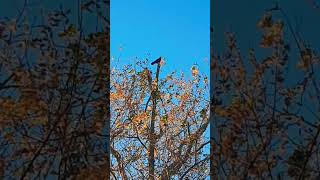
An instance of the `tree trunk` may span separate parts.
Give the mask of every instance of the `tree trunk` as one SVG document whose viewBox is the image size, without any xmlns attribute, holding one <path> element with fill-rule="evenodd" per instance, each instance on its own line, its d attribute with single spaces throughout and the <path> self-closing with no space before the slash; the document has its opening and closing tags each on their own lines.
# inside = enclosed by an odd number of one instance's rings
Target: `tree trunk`
<svg viewBox="0 0 320 180">
<path fill-rule="evenodd" d="M 160 64 L 157 65 L 156 80 L 156 87 L 153 91 L 152 88 L 152 81 L 149 81 L 149 84 L 151 88 L 152 108 L 152 112 L 150 125 L 149 140 L 150 144 L 149 145 L 148 164 L 149 178 L 150 180 L 154 180 L 155 178 L 155 155 L 155 145 L 156 143 L 154 131 L 155 131 L 155 123 L 156 111 L 157 99 L 158 83 L 158 79 L 160 67 Z"/>
</svg>

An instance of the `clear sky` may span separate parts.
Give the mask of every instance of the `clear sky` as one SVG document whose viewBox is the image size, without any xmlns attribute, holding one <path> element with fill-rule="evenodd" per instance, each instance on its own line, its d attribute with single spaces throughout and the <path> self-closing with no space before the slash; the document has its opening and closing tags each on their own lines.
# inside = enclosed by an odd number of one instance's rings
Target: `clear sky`
<svg viewBox="0 0 320 180">
<path fill-rule="evenodd" d="M 192 65 L 196 63 L 199 65 L 200 71 L 204 72 L 209 76 L 209 61 L 204 60 L 209 58 L 209 36 L 210 0 L 163 0 L 159 1 L 149 0 L 117 0 L 111 2 L 111 56 L 117 59 L 121 53 L 120 63 L 111 60 L 111 65 L 133 62 L 134 57 L 143 58 L 147 58 L 152 60 L 162 56 L 166 58 L 166 65 L 162 68 L 169 71 L 178 70 L 182 70 L 189 73 Z M 121 46 L 123 51 L 118 51 Z"/>
</svg>

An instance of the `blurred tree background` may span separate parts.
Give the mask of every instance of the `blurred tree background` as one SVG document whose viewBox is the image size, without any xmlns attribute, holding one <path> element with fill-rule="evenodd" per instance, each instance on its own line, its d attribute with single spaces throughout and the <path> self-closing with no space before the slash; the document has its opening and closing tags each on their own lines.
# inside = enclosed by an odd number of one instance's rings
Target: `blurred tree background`
<svg viewBox="0 0 320 180">
<path fill-rule="evenodd" d="M 211 91 L 211 172 L 211 177 L 217 179 L 319 179 L 320 175 L 319 162 L 319 136 L 320 132 L 319 119 L 320 102 L 319 93 L 319 61 L 317 38 L 319 26 L 315 23 L 319 15 L 319 10 L 314 1 L 275 1 L 271 2 L 263 1 L 258 5 L 251 1 L 243 1 L 236 8 L 235 13 L 224 16 L 227 20 L 239 18 L 239 20 L 221 22 L 221 13 L 214 14 L 218 22 L 212 21 L 212 35 L 211 39 L 212 47 L 210 87 Z M 222 46 L 222 33 L 225 41 Z M 245 8 L 250 3 L 250 10 Z M 219 27 L 219 22 L 224 24 Z M 220 7 L 224 4 L 220 1 Z"/>
<path fill-rule="evenodd" d="M 108 135 L 109 113 L 109 29 L 110 25 L 109 18 L 109 1 L 89 0 L 60 1 L 12 1 L 12 6 L 8 4 L 2 5 L 3 12 L 8 12 L 8 17 L 2 16 L 0 24 L 0 144 L 0 179 L 108 179 L 110 170 Z M 17 13 L 13 13 L 12 7 L 18 8 Z"/>
</svg>

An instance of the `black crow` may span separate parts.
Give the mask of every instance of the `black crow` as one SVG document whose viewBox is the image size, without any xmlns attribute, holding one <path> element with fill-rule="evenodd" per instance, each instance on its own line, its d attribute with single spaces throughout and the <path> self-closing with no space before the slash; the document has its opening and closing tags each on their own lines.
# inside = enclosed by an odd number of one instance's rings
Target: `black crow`
<svg viewBox="0 0 320 180">
<path fill-rule="evenodd" d="M 161 57 L 159 57 L 159 58 L 152 62 L 151 65 L 153 65 L 157 63 L 160 63 L 161 59 Z"/>
</svg>

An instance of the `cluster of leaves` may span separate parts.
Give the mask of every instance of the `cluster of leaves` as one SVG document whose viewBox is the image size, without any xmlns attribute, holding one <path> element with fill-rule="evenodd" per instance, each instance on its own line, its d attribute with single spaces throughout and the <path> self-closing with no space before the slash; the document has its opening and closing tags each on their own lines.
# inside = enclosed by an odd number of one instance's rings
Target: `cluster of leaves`
<svg viewBox="0 0 320 180">
<path fill-rule="evenodd" d="M 108 122 L 109 116 L 108 98 L 109 50 L 109 25 L 106 8 L 110 4 L 106 1 L 80 0 L 76 2 L 84 8 L 64 9 L 61 5 L 59 10 L 49 9 L 48 13 L 37 15 L 41 20 L 30 22 L 30 17 L 25 15 L 30 9 L 27 1 L 17 18 L 3 21 L 0 26 L 0 141 L 0 166 L 1 178 L 41 179 L 52 178 L 67 179 L 65 178 L 88 177 L 87 173 L 91 171 L 90 177 L 108 177 L 109 156 L 105 144 L 107 138 L 104 134 L 103 128 Z M 96 31 L 88 30 L 84 16 L 93 18 L 97 20 Z M 86 10 L 90 8 L 96 9 L 90 12 Z M 69 19 L 78 19 L 76 23 Z M 105 169 L 99 173 L 97 169 Z"/>
<path fill-rule="evenodd" d="M 279 20 L 274 20 L 273 11 L 266 13 L 258 23 L 258 27 L 262 32 L 261 49 L 271 54 L 258 59 L 254 49 L 250 49 L 249 54 L 246 58 L 242 57 L 233 33 L 226 33 L 226 51 L 220 56 L 213 56 L 211 70 L 213 76 L 211 89 L 212 95 L 211 104 L 212 132 L 211 136 L 212 150 L 212 175 L 217 179 L 223 179 L 227 177 L 231 179 L 286 179 L 290 177 L 296 179 L 318 179 L 320 174 L 319 161 L 319 138 L 320 130 L 318 113 L 320 109 L 319 82 L 319 57 L 309 46 L 296 36 L 292 28 L 285 28 L 285 23 Z M 296 44 L 287 43 L 284 36 L 285 32 L 296 40 Z M 284 13 L 279 7 L 276 12 Z"/>
<path fill-rule="evenodd" d="M 147 168 L 150 164 L 149 153 L 152 139 L 155 145 L 154 150 L 155 174 L 151 179 L 156 178 L 167 179 L 175 177 L 197 179 L 202 179 L 209 175 L 209 155 L 205 153 L 204 149 L 209 142 L 204 136 L 209 124 L 209 113 L 208 84 L 208 79 L 205 75 L 200 75 L 199 71 L 195 66 L 191 69 L 193 77 L 188 80 L 182 73 L 179 75 L 173 72 L 158 80 L 148 67 L 146 61 L 140 61 L 133 65 L 129 65 L 119 69 L 113 69 L 111 72 L 111 113 L 112 117 L 111 130 L 111 146 L 112 176 L 116 179 L 146 179 L 150 178 L 150 173 Z M 154 122 L 154 133 L 150 132 L 153 113 L 155 111 Z M 157 102 L 153 101 L 151 93 L 155 91 Z"/>
</svg>

